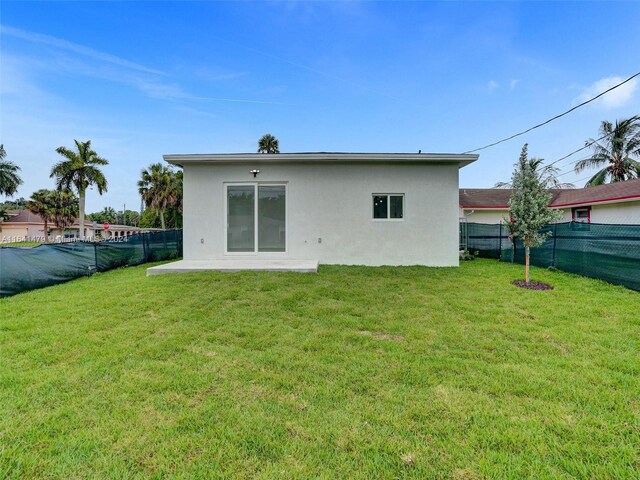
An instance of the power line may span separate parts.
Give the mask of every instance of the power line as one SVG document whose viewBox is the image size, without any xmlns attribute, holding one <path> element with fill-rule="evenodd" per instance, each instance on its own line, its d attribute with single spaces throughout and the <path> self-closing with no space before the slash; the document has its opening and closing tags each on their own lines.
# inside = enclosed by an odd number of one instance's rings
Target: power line
<svg viewBox="0 0 640 480">
<path fill-rule="evenodd" d="M 561 161 L 566 159 L 571 156 L 577 153 L 590 147 L 597 142 L 602 140 L 616 132 L 611 132 L 601 137 L 590 142 L 588 142 L 582 147 L 554 161 L 547 165 L 549 166 L 553 165 Z"/>
<path fill-rule="evenodd" d="M 550 167 L 559 162 L 566 159 L 571 156 L 585 149 L 590 147 L 594 144 L 598 142 L 615 133 L 615 131 L 612 131 L 599 138 L 586 143 L 585 146 L 573 151 L 565 156 L 561 157 L 544 166 L 546 167 Z M 575 172 L 575 170 L 571 170 L 555 175 L 556 178 Z M 575 180 L 578 182 L 588 178 L 593 177 L 590 175 L 582 179 Z M 577 161 L 570 162 L 575 166 L 580 160 L 575 160 Z"/>
<path fill-rule="evenodd" d="M 593 175 L 588 175 L 588 176 L 575 180 L 572 182 L 571 183 L 575 184 L 579 184 L 579 183 L 589 179 L 593 177 Z M 573 172 L 569 171 L 571 172 L 566 172 L 563 174 L 557 176 L 556 179 L 557 177 Z M 577 187 L 580 188 L 582 187 Z"/>
<path fill-rule="evenodd" d="M 615 131 L 613 131 L 599 138 L 586 143 L 585 146 L 582 147 L 556 160 L 547 165 L 547 166 L 551 166 L 577 153 L 590 147 L 594 144 L 598 142 L 615 133 Z M 573 162 L 576 163 L 580 160 Z"/>
<path fill-rule="evenodd" d="M 595 100 L 613 90 L 627 83 L 636 77 L 640 76 L 640 72 L 638 72 L 623 81 L 613 86 L 588 100 L 585 101 L 573 107 L 568 110 L 532 127 L 495 142 L 489 144 L 475 149 L 463 152 L 465 154 L 476 152 L 502 143 L 522 135 L 547 124 L 561 117 L 566 115 L 579 108 Z"/>
</svg>

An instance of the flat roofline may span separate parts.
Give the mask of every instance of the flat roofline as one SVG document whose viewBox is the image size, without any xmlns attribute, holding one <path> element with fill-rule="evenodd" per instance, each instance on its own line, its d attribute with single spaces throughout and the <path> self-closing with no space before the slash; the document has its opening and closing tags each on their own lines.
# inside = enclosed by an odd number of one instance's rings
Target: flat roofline
<svg viewBox="0 0 640 480">
<path fill-rule="evenodd" d="M 425 153 L 358 153 L 336 152 L 300 152 L 296 153 L 264 154 L 260 153 L 193 154 L 173 154 L 163 155 L 164 160 L 171 164 L 183 167 L 186 164 L 211 163 L 320 163 L 324 162 L 331 163 L 364 163 L 369 162 L 392 163 L 457 163 L 461 168 L 477 160 L 479 155 L 473 154 Z"/>
</svg>

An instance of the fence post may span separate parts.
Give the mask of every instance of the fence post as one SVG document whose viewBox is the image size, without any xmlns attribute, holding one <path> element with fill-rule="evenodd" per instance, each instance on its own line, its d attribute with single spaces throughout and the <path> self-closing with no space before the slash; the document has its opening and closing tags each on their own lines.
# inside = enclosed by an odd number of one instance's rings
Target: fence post
<svg viewBox="0 0 640 480">
<path fill-rule="evenodd" d="M 557 230 L 557 223 L 554 224 L 553 235 L 553 242 L 552 261 L 552 266 L 555 267 L 556 265 L 556 248 L 557 234 L 556 236 Z"/>
<path fill-rule="evenodd" d="M 142 243 L 143 249 L 143 262 L 141 263 L 147 263 L 147 258 L 146 239 L 146 233 L 142 233 L 141 236 Z"/>
<path fill-rule="evenodd" d="M 97 247 L 97 243 L 93 241 L 94 253 L 95 271 L 98 272 L 98 262 Z"/>
<path fill-rule="evenodd" d="M 500 225 L 499 234 L 499 260 L 501 260 L 502 255 L 502 220 L 499 225 Z"/>
</svg>

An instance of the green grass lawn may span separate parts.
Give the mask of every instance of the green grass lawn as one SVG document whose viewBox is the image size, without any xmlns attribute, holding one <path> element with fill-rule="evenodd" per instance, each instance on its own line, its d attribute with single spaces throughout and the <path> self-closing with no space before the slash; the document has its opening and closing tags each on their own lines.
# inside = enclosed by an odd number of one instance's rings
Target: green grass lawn
<svg viewBox="0 0 640 480">
<path fill-rule="evenodd" d="M 41 245 L 41 242 L 33 241 L 22 241 L 20 242 L 12 242 L 0 243 L 0 248 L 5 247 L 36 247 Z"/>
<path fill-rule="evenodd" d="M 640 463 L 640 294 L 599 281 L 533 268 L 533 279 L 554 284 L 554 291 L 527 291 L 508 284 L 523 275 L 523 267 L 484 260 L 463 263 L 459 269 L 322 267 L 318 274 L 247 272 L 231 274 L 215 272 L 145 277 L 145 266 L 118 270 L 1 300 L 0 478 L 350 478 L 515 478 L 638 478 Z"/>
</svg>

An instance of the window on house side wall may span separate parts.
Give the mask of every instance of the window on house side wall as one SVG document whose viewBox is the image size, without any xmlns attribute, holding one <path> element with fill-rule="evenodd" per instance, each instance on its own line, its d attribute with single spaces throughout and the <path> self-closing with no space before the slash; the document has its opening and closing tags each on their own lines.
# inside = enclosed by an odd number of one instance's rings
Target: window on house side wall
<svg viewBox="0 0 640 480">
<path fill-rule="evenodd" d="M 578 208 L 574 208 L 573 211 L 573 221 L 575 222 L 586 223 L 590 223 L 590 207 L 582 207 Z"/>
<path fill-rule="evenodd" d="M 373 200 L 373 219 L 378 220 L 402 220 L 404 217 L 404 194 L 374 194 L 372 198 Z"/>
</svg>

